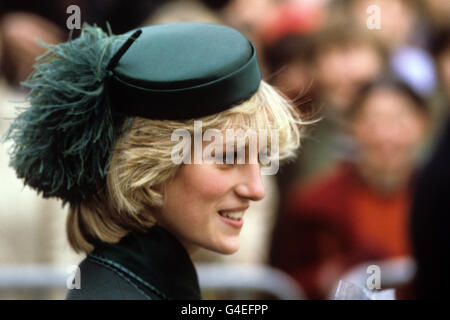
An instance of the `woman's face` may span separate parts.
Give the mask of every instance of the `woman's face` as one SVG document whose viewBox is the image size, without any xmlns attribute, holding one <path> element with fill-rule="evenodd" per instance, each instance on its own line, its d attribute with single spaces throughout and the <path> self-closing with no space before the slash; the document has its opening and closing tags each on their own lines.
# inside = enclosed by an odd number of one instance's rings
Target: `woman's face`
<svg viewBox="0 0 450 320">
<path fill-rule="evenodd" d="M 354 136 L 360 147 L 361 155 L 361 159 L 365 165 L 377 171 L 392 175 L 400 172 L 402 168 L 409 168 L 413 160 L 414 151 L 424 136 L 426 127 L 426 117 L 418 112 L 407 97 L 395 90 L 380 88 L 372 92 L 363 104 L 361 109 L 354 119 L 352 124 Z"/>
<path fill-rule="evenodd" d="M 191 254 L 199 247 L 226 254 L 235 253 L 239 248 L 239 234 L 243 225 L 245 212 L 249 206 L 251 200 L 256 201 L 263 199 L 265 193 L 260 174 L 260 165 L 255 161 L 251 162 L 248 158 L 245 164 L 218 164 L 214 163 L 190 164 L 185 164 L 181 166 L 173 180 L 166 185 L 164 190 L 165 200 L 164 206 L 157 217 L 158 223 L 176 236 Z"/>
<path fill-rule="evenodd" d="M 382 61 L 380 55 L 375 48 L 367 44 L 352 43 L 346 46 L 330 49 L 319 55 L 316 68 L 317 80 L 327 97 L 332 100 L 331 106 L 337 108 L 346 108 L 357 92 L 362 84 L 374 78 L 380 70 L 382 66 Z"/>
</svg>

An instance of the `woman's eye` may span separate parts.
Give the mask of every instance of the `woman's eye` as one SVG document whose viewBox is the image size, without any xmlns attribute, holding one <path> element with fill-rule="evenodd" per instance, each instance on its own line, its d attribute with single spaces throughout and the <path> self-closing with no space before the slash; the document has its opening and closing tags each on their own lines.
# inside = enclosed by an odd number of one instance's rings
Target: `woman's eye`
<svg viewBox="0 0 450 320">
<path fill-rule="evenodd" d="M 262 167 L 269 167 L 270 163 L 269 158 L 266 153 L 260 152 L 258 154 L 258 162 L 261 168 Z"/>
<path fill-rule="evenodd" d="M 242 163 L 245 163 L 245 158 L 240 161 L 240 155 L 237 151 L 232 154 L 232 161 L 231 163 L 227 163 L 227 155 L 225 152 L 222 156 L 222 161 L 224 165 L 228 165 L 229 166 Z M 260 166 L 265 167 L 269 166 L 271 161 L 269 157 L 266 153 L 260 152 L 258 154 L 257 162 Z M 245 156 L 246 155 L 242 155 L 244 158 Z"/>
<path fill-rule="evenodd" d="M 232 155 L 232 161 L 234 162 L 230 163 L 227 163 L 227 153 L 224 153 L 223 156 L 223 164 L 230 165 L 231 165 L 237 164 L 238 157 L 238 153 L 236 152 L 235 151 Z"/>
</svg>

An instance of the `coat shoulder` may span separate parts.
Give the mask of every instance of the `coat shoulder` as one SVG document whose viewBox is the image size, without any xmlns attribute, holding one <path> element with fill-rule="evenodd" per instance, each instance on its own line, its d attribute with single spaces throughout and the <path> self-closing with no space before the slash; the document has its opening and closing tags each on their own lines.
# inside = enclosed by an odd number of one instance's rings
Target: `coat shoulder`
<svg viewBox="0 0 450 320">
<path fill-rule="evenodd" d="M 116 270 L 105 265 L 100 264 L 86 257 L 79 265 L 80 271 L 80 288 L 69 289 L 65 299 L 70 300 L 150 300 L 159 299 L 158 297 L 142 288 L 136 283 L 125 275 Z"/>
</svg>

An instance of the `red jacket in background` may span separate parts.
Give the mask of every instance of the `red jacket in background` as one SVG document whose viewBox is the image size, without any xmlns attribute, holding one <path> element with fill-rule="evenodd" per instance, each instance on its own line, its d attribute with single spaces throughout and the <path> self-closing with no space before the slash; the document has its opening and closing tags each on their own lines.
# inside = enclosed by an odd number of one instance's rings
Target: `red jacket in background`
<svg viewBox="0 0 450 320">
<path fill-rule="evenodd" d="M 342 274 L 352 266 L 365 261 L 392 258 L 409 254 L 408 219 L 410 194 L 408 187 L 388 195 L 376 191 L 369 187 L 359 176 L 354 165 L 345 163 L 339 165 L 328 175 L 304 186 L 293 188 L 286 197 L 283 210 L 274 233 L 271 262 L 275 266 L 287 272 L 298 281 L 311 299 L 326 299 L 329 295 L 329 291 Z"/>
</svg>

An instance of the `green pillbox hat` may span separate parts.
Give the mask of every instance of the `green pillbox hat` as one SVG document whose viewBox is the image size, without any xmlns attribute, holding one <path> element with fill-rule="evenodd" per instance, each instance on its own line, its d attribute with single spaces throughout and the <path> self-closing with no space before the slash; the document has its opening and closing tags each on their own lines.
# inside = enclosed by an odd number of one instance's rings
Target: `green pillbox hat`
<svg viewBox="0 0 450 320">
<path fill-rule="evenodd" d="M 261 79 L 255 48 L 251 42 L 239 32 L 229 27 L 212 24 L 187 22 L 150 26 L 142 28 L 142 32 L 118 61 L 116 66 L 110 71 L 107 81 L 107 92 L 113 109 L 124 114 L 154 119 L 181 120 L 201 117 L 223 111 L 250 98 L 258 89 Z"/>
</svg>

